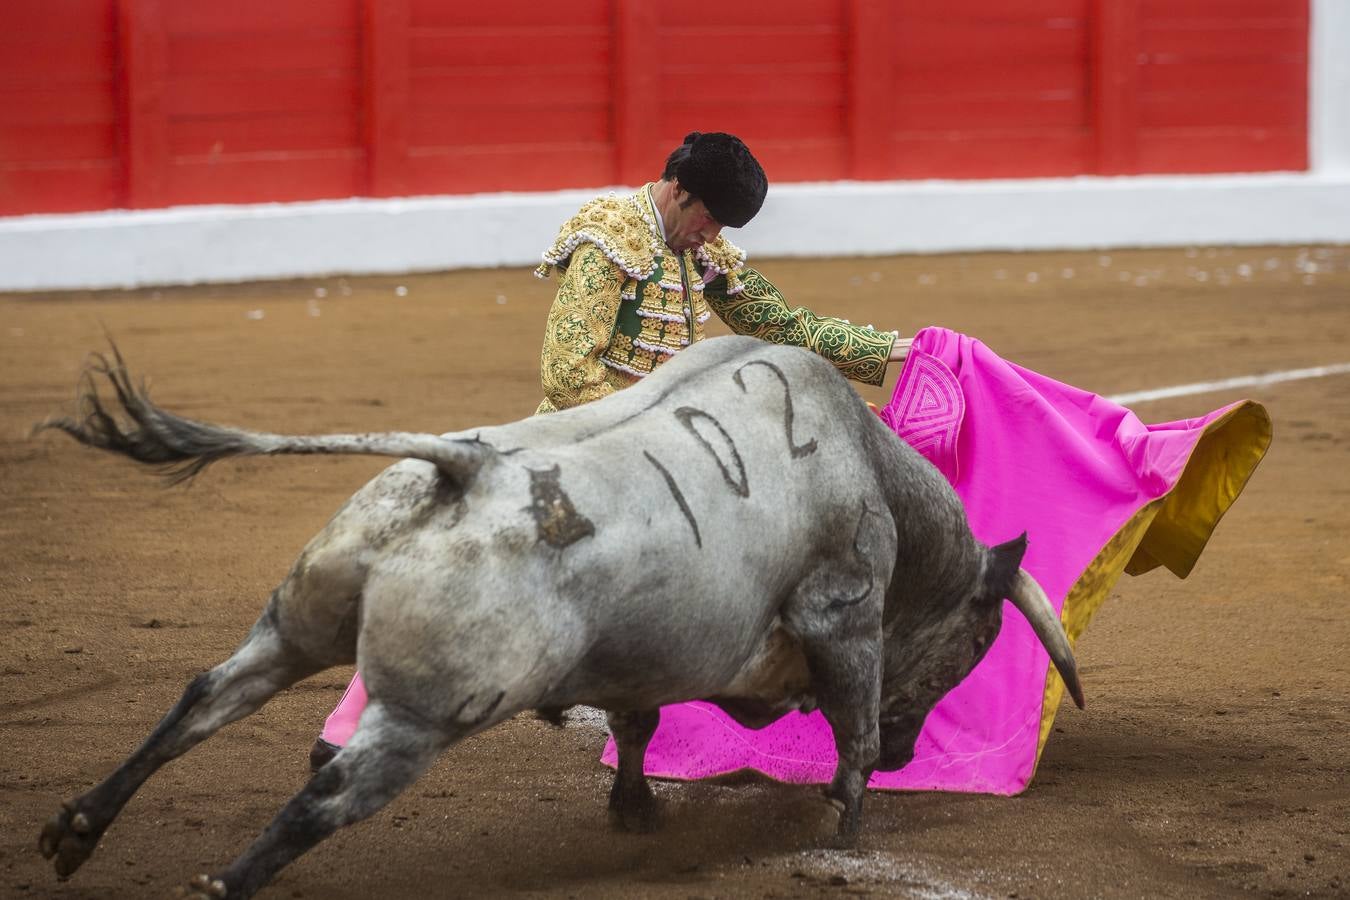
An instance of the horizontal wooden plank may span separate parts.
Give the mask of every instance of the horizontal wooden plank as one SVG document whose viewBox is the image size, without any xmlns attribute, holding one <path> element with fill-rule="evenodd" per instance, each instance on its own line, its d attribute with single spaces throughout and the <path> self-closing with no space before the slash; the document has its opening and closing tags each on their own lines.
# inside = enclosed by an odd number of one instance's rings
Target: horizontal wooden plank
<svg viewBox="0 0 1350 900">
<path fill-rule="evenodd" d="M 6 128 L 0 132 L 0 162 L 63 162 L 83 160 L 115 160 L 120 150 L 116 128 L 112 121 L 92 123 L 26 125 Z"/>
<path fill-rule="evenodd" d="M 1240 20 L 1295 21 L 1306 22 L 1308 18 L 1308 0 L 1140 0 L 1140 22 L 1146 25 L 1165 22 L 1205 20 L 1216 23 Z"/>
<path fill-rule="evenodd" d="M 564 26 L 595 25 L 608 27 L 611 19 L 611 0 L 571 0 L 567 3 L 542 3 L 537 0 L 494 0 L 490 3 L 448 2 L 444 0 L 409 0 L 410 25 L 415 28 L 501 27 L 505 25 L 538 26 Z"/>
<path fill-rule="evenodd" d="M 1237 93 L 1268 91 L 1306 91 L 1308 72 L 1306 65 L 1292 62 L 1240 62 L 1179 62 L 1172 64 L 1153 64 L 1141 67 L 1140 90 L 1142 95 L 1158 92 L 1174 92 L 1203 91 Z"/>
<path fill-rule="evenodd" d="M 783 133 L 771 111 L 762 111 L 732 106 L 701 111 L 697 106 L 669 109 L 663 117 L 663 130 L 657 140 L 644 144 L 638 154 L 646 161 L 653 180 L 658 177 L 668 154 L 681 143 L 683 136 L 691 130 L 720 130 L 735 133 L 743 139 L 763 166 L 771 182 L 828 180 L 848 177 L 848 141 L 839 130 L 827 134 Z"/>
<path fill-rule="evenodd" d="M 71 82 L 112 84 L 116 44 L 111 35 L 77 33 L 49 39 L 5 39 L 0 35 L 0 85 L 32 84 L 39 85 L 57 82 Z"/>
<path fill-rule="evenodd" d="M 345 112 L 354 116 L 359 106 L 362 87 L 356 72 L 342 71 L 321 73 L 275 73 L 268 75 L 206 76 L 184 77 L 170 81 L 164 87 L 164 108 L 169 115 L 195 118 L 243 114 L 284 113 Z"/>
<path fill-rule="evenodd" d="M 365 157 L 360 151 L 328 154 L 275 154 L 177 158 L 172 161 L 165 175 L 165 203 L 170 204 L 281 202 L 355 196 L 365 191 Z"/>
<path fill-rule="evenodd" d="M 609 104 L 598 100 L 587 105 L 543 106 L 522 113 L 519 109 L 482 106 L 458 115 L 446 115 L 440 112 L 417 111 L 409 115 L 407 126 L 407 142 L 410 147 L 436 147 L 515 144 L 536 144 L 541 141 L 588 144 L 600 144 L 612 141 L 612 118 Z"/>
<path fill-rule="evenodd" d="M 641 169 L 642 178 L 655 181 L 661 176 L 667 156 L 677 147 L 681 145 L 684 135 L 691 129 L 687 127 L 687 121 L 683 122 L 670 116 L 662 125 L 668 129 L 673 125 L 674 129 L 685 127 L 684 131 L 669 130 L 659 133 L 655 138 L 635 143 L 631 154 Z M 706 127 L 710 131 L 718 130 L 736 133 L 740 125 L 735 118 L 728 119 L 710 118 Z M 754 149 L 754 140 L 748 140 L 749 145 Z"/>
<path fill-rule="evenodd" d="M 411 194 L 458 193 L 545 190 L 602 186 L 615 183 L 613 144 L 539 144 L 527 147 L 507 146 L 422 150 L 410 154 L 406 171 L 406 180 Z"/>
<path fill-rule="evenodd" d="M 613 45 L 608 30 L 600 27 L 573 27 L 560 34 L 556 28 L 451 30 L 443 29 L 420 29 L 413 32 L 409 42 L 409 64 L 412 69 L 498 67 L 515 62 L 535 67 L 580 66 L 609 67 Z"/>
<path fill-rule="evenodd" d="M 757 67 L 750 69 L 727 67 L 720 72 L 717 84 L 718 92 L 747 106 L 767 103 L 782 105 L 842 105 L 845 101 L 846 80 L 844 71 L 822 69 L 818 71 L 776 71 L 771 67 Z M 686 100 L 699 101 L 705 92 L 691 87 L 708 83 L 701 71 L 677 71 L 673 74 L 686 77 L 665 77 L 661 79 L 658 101 L 663 107 Z"/>
<path fill-rule="evenodd" d="M 836 79 L 830 84 L 830 89 L 836 89 L 847 71 L 846 62 L 841 59 L 802 59 L 785 62 L 717 64 L 706 61 L 689 61 L 673 60 L 661 64 L 658 70 L 664 77 L 682 81 L 686 92 L 691 88 L 689 78 L 700 78 L 705 84 L 711 76 L 733 80 L 741 79 L 759 81 L 779 76 L 807 79 Z M 699 89 L 697 93 L 704 94 L 709 92 Z"/>
<path fill-rule="evenodd" d="M 814 29 L 775 34 L 754 34 L 735 41 L 734 50 L 721 59 L 722 64 L 736 66 L 764 66 L 771 65 L 785 67 L 822 65 L 846 67 L 848 62 L 848 36 L 845 31 L 833 29 Z"/>
<path fill-rule="evenodd" d="M 1010 0 L 1006 2 L 992 2 L 988 0 L 944 0 L 940 4 L 928 0 L 892 0 L 892 13 L 897 20 L 908 21 L 972 22 L 1019 21 L 1082 22 L 1090 17 L 1092 0 Z"/>
<path fill-rule="evenodd" d="M 666 148 L 666 154 L 680 143 L 684 134 L 691 130 L 725 130 L 738 134 L 758 153 L 757 144 L 750 139 L 781 141 L 838 141 L 846 136 L 848 126 L 847 109 L 841 105 L 759 104 L 751 106 L 730 99 L 721 101 L 700 101 L 673 102 L 663 106 L 663 114 L 676 122 L 686 123 L 687 127 L 668 132 L 670 146 Z"/>
<path fill-rule="evenodd" d="M 897 127 L 909 131 L 931 130 L 936 131 L 962 130 L 975 132 L 1011 128 L 1064 128 L 1087 127 L 1091 118 L 1087 93 L 1080 92 L 1046 98 L 1013 96 L 982 98 L 943 98 L 896 96 L 892 120 Z"/>
<path fill-rule="evenodd" d="M 1221 126 L 1247 128 L 1300 129 L 1307 127 L 1307 96 L 1302 92 L 1246 92 L 1236 93 L 1191 92 L 1179 93 L 1154 93 L 1141 98 L 1139 105 L 1139 121 L 1142 128 L 1182 128 L 1194 126 Z"/>
<path fill-rule="evenodd" d="M 844 65 L 847 58 L 847 33 L 841 29 L 829 27 L 804 27 L 788 29 L 727 30 L 718 34 L 717 41 L 726 43 L 730 49 L 726 54 L 663 54 L 660 61 L 664 68 L 698 68 L 709 71 L 719 71 L 727 66 L 788 66 L 821 64 Z M 663 45 L 696 45 L 706 39 L 706 30 L 663 28 L 658 31 L 658 41 Z"/>
<path fill-rule="evenodd" d="M 101 123 L 114 121 L 116 114 L 115 98 L 108 84 L 53 84 L 45 86 L 0 87 L 0 126 L 10 127 L 22 125 Z"/>
<path fill-rule="evenodd" d="M 1139 172 L 1144 173 L 1205 173 L 1230 172 L 1305 171 L 1308 165 L 1306 133 L 1302 130 L 1263 130 L 1217 129 L 1193 129 L 1143 130 L 1139 136 L 1138 149 Z"/>
<path fill-rule="evenodd" d="M 198 33 L 223 35 L 244 33 L 277 34 L 310 30 L 332 31 L 339 30 L 355 31 L 360 25 L 361 0 L 306 0 L 302 2 L 278 2 L 274 0 L 231 0 L 227 3 L 193 2 L 168 2 L 160 4 L 165 29 L 171 35 Z"/>
<path fill-rule="evenodd" d="M 770 183 L 835 180 L 849 177 L 849 161 L 848 144 L 845 139 L 809 139 L 787 140 L 765 138 L 743 128 L 746 141 L 763 167 Z"/>
<path fill-rule="evenodd" d="M 1265 60 L 1306 63 L 1308 33 L 1306 28 L 1295 26 L 1271 27 L 1253 27 L 1231 24 L 1208 28 L 1201 32 L 1188 29 L 1166 28 L 1146 28 L 1141 31 L 1139 49 L 1151 62 L 1196 61 L 1254 61 Z"/>
<path fill-rule="evenodd" d="M 1086 66 L 1089 49 L 1089 32 L 1084 22 L 1073 28 L 1051 28 L 1020 22 L 973 25 L 958 22 L 916 23 L 897 22 L 892 43 L 892 51 L 896 66 L 918 68 L 938 64 L 946 66 L 969 62 L 993 62 L 999 60 L 1021 63 L 1029 60 L 1067 62 Z"/>
<path fill-rule="evenodd" d="M 731 3 L 724 0 L 683 0 L 677 3 L 658 3 L 658 25 L 664 27 L 688 27 L 702 30 L 707 41 L 720 42 L 723 30 L 728 27 L 769 29 L 799 26 L 818 26 L 845 22 L 846 0 L 737 0 Z M 735 45 L 728 45 L 717 49 L 732 52 Z"/>
<path fill-rule="evenodd" d="M 361 67 L 360 42 L 356 31 L 334 31 L 297 34 L 193 34 L 178 36 L 168 42 L 167 68 L 170 78 L 204 75 L 312 71 L 356 71 Z"/>
<path fill-rule="evenodd" d="M 489 106 L 508 106 L 518 110 L 551 105 L 558 102 L 586 104 L 609 100 L 610 90 L 609 71 L 596 67 L 586 67 L 525 70 L 517 68 L 479 69 L 454 72 L 434 71 L 413 73 L 409 89 L 410 107 L 414 110 L 468 109 Z"/>
<path fill-rule="evenodd" d="M 48 164 L 38 167 L 0 164 L 0 215 L 15 215 L 41 213 L 60 213 L 117 208 L 121 204 L 120 189 L 120 169 L 114 161 L 96 161 L 73 164 Z"/>
<path fill-rule="evenodd" d="M 360 148 L 362 139 L 360 125 L 355 116 L 332 113 L 322 114 L 287 113 L 246 116 L 178 117 L 171 120 L 167 129 L 167 137 L 170 154 L 176 156 L 253 153 L 273 151 L 331 151 Z"/>
<path fill-rule="evenodd" d="M 666 55 L 713 61 L 724 59 L 734 60 L 739 56 L 741 44 L 749 42 L 758 42 L 772 45 L 813 39 L 824 42 L 848 39 L 848 31 L 844 22 L 819 21 L 797 24 L 724 24 L 711 30 L 706 24 L 661 23 L 654 31 L 653 41 L 663 46 L 673 44 L 680 47 L 701 47 L 713 39 L 727 48 L 725 52 L 713 54 L 695 52 Z"/>
<path fill-rule="evenodd" d="M 92 34 L 107 37 L 114 34 L 115 0 L 4 0 L 0 17 L 3 22 L 0 33 L 11 36 L 71 36 Z"/>
<path fill-rule="evenodd" d="M 1084 67 L 1069 62 L 1027 61 L 1019 64 L 990 64 L 974 63 L 953 69 L 938 66 L 918 68 L 898 68 L 895 74 L 893 93 L 914 97 L 1005 97 L 1034 96 L 1050 98 L 1056 94 L 1075 95 L 1085 91 L 1088 73 Z"/>
<path fill-rule="evenodd" d="M 1002 178 L 1047 177 L 1083 174 L 1090 172 L 1093 144 L 1087 129 L 1053 130 L 1034 129 L 1027 131 L 993 133 L 953 132 L 941 135 L 897 133 L 891 145 L 891 177 L 902 179 L 945 178 Z"/>
</svg>

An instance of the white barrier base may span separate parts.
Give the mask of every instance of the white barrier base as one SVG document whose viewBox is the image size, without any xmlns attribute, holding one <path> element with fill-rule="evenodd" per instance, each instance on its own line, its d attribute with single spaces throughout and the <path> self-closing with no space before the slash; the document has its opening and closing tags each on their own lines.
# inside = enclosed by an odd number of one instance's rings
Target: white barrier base
<svg viewBox="0 0 1350 900">
<path fill-rule="evenodd" d="M 763 212 L 746 228 L 728 234 L 753 257 L 874 255 L 989 250 L 1037 250 L 1214 245 L 1350 244 L 1350 175 L 1275 174 L 904 182 L 838 182 L 773 186 Z M 334 201 L 24 216 L 0 219 L 0 290 L 25 291 L 225 282 L 338 274 L 393 273 L 536 264 L 561 224 L 585 201 L 607 189 L 577 191 Z"/>
</svg>

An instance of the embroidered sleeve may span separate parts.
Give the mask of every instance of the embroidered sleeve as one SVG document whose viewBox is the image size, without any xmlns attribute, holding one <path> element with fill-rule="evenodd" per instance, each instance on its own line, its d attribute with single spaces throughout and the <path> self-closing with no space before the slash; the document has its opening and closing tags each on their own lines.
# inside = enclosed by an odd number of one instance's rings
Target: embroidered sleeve
<svg viewBox="0 0 1350 900">
<path fill-rule="evenodd" d="M 558 290 L 547 319 L 541 362 L 541 377 L 546 403 L 557 411 L 598 399 L 617 390 L 601 358 L 612 339 L 625 277 L 596 244 L 582 244 L 572 255 L 570 263 L 560 277 Z"/>
<path fill-rule="evenodd" d="M 738 283 L 729 288 L 726 276 L 717 277 L 704 288 L 705 299 L 715 312 L 737 333 L 757 337 L 774 343 L 800 346 L 817 353 L 830 361 L 848 378 L 873 386 L 880 385 L 884 379 L 888 356 L 897 337 L 894 333 L 853 325 L 842 319 L 820 316 L 802 307 L 790 308 L 775 286 L 753 268 L 745 267 L 736 272 Z"/>
</svg>

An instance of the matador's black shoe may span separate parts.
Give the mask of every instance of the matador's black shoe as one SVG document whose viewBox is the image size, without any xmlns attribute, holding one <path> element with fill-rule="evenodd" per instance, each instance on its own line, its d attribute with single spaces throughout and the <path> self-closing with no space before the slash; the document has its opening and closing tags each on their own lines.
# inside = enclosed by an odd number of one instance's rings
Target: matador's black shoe
<svg viewBox="0 0 1350 900">
<path fill-rule="evenodd" d="M 311 773 L 316 773 L 325 765 L 342 749 L 342 748 L 319 737 L 314 743 L 309 754 L 309 764 Z"/>
</svg>

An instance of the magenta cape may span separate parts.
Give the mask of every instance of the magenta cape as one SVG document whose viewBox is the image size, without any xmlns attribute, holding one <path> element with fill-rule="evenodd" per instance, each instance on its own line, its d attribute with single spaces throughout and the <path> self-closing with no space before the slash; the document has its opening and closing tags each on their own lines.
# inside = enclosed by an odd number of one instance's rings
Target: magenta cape
<svg viewBox="0 0 1350 900">
<path fill-rule="evenodd" d="M 1194 419 L 1147 426 L 1125 407 L 1009 363 L 972 338 L 938 327 L 919 332 L 882 420 L 945 474 L 962 499 L 977 538 L 992 545 L 1028 531 L 1029 545 L 1023 566 L 1042 584 L 1074 641 L 1122 571 L 1138 574 L 1163 564 L 1181 578 L 1189 573 L 1216 523 L 1236 498 L 1271 441 L 1270 419 L 1261 405 L 1246 400 Z M 916 744 L 914 759 L 900 771 L 874 773 L 870 787 L 1016 794 L 1030 784 L 1064 687 L 1026 621 L 1007 603 L 1001 633 L 980 665 L 932 711 Z M 648 775 L 692 780 L 749 768 L 787 782 L 828 783 L 837 764 L 832 734 L 820 714 L 791 714 L 761 730 L 745 729 L 709 703 L 693 702 L 665 706 L 644 763 Z M 617 756 L 611 739 L 602 760 L 613 766 Z"/>
</svg>

